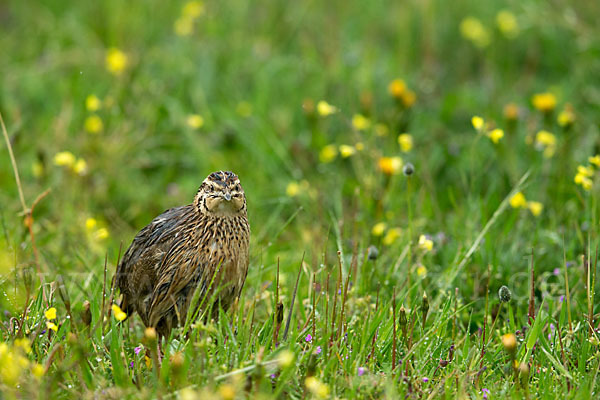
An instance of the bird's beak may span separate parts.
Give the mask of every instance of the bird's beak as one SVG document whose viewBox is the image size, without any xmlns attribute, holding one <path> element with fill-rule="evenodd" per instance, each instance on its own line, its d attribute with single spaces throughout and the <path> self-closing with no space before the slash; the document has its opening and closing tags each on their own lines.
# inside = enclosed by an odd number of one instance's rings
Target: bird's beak
<svg viewBox="0 0 600 400">
<path fill-rule="evenodd" d="M 231 194 L 229 193 L 225 193 L 223 197 L 224 197 L 226 201 L 230 201 L 231 199 Z"/>
</svg>

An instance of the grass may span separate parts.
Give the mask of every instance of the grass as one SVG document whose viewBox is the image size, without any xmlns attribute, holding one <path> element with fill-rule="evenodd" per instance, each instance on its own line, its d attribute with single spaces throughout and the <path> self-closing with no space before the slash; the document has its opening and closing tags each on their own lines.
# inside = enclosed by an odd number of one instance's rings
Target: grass
<svg viewBox="0 0 600 400">
<path fill-rule="evenodd" d="M 179 1 L 34 2 L 11 0 L 0 5 L 0 112 L 6 126 L 5 157 L 0 158 L 0 328 L 0 388 L 5 398 L 157 398 L 193 398 L 197 395 L 231 398 L 592 398 L 599 388 L 600 350 L 596 270 L 598 241 L 598 167 L 588 158 L 600 153 L 598 77 L 599 5 L 589 1 L 553 2 L 458 1 L 360 2 L 206 2 L 201 5 Z M 252 235 L 250 269 L 240 301 L 216 321 L 195 321 L 185 335 L 172 335 L 159 366 L 155 342 L 136 315 L 120 323 L 115 317 L 111 281 L 117 261 L 136 233 L 164 209 L 190 202 L 204 177 L 219 168 L 237 172 L 247 194 Z M 497 293 L 503 285 L 511 291 L 511 300 L 502 304 Z M 407 89 L 399 89 L 391 96 L 388 85 L 401 78 Z M 413 146 L 399 146 L 400 133 L 410 133 Z M 488 135 L 495 127 L 504 130 L 497 144 Z M 475 114 L 485 120 L 479 131 L 471 125 Z M 410 162 L 415 172 L 407 178 L 401 170 Z M 538 93 L 550 93 L 545 102 L 532 100 Z M 325 117 L 322 100 L 336 109 Z"/>
</svg>

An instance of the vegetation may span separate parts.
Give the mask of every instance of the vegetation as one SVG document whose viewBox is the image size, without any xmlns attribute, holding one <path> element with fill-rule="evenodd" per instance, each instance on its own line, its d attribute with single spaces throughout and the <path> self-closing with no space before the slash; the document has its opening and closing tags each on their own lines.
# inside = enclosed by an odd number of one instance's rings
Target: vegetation
<svg viewBox="0 0 600 400">
<path fill-rule="evenodd" d="M 0 167 L 0 336 L 0 387 L 3 398 L 194 398 L 198 396 L 224 398 L 595 398 L 599 389 L 600 349 L 596 268 L 599 239 L 600 85 L 600 3 L 591 1 L 369 1 L 106 1 L 86 2 L 8 0 L 0 5 L 0 112 L 4 123 Z M 118 295 L 110 285 L 117 261 L 136 233 L 165 209 L 191 202 L 200 183 L 211 171 L 224 169 L 238 173 L 247 195 L 252 232 L 250 269 L 240 301 L 216 321 L 200 320 L 169 338 L 161 362 L 153 332 L 145 330 L 138 316 L 128 317 L 111 303 Z"/>
</svg>

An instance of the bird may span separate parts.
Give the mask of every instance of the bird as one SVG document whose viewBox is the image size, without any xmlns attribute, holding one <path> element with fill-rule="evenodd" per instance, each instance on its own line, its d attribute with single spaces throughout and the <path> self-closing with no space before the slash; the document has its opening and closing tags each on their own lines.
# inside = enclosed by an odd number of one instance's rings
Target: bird
<svg viewBox="0 0 600 400">
<path fill-rule="evenodd" d="M 121 294 L 120 308 L 129 316 L 137 312 L 146 327 L 155 329 L 160 338 L 169 337 L 172 328 L 185 324 L 188 312 L 199 313 L 212 308 L 212 318 L 218 318 L 219 307 L 226 311 L 240 294 L 247 276 L 249 261 L 250 226 L 248 221 L 246 197 L 238 176 L 231 171 L 217 171 L 208 175 L 201 184 L 191 204 L 168 209 L 155 218 L 136 235 L 118 265 L 115 276 L 116 284 Z M 194 310 L 189 309 L 197 289 L 199 293 Z M 214 303 L 208 302 L 214 298 Z"/>
</svg>

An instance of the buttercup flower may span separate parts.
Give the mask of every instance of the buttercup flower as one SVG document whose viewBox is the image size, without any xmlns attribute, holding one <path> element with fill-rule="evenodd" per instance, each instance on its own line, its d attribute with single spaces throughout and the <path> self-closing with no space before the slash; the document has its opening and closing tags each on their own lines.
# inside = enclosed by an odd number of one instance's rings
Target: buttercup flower
<svg viewBox="0 0 600 400">
<path fill-rule="evenodd" d="M 420 235 L 418 242 L 418 248 L 427 252 L 431 251 L 433 248 L 433 242 L 432 240 L 427 238 L 428 237 L 424 235 Z"/>
<path fill-rule="evenodd" d="M 543 205 L 541 202 L 533 201 L 528 201 L 527 204 L 527 206 L 531 212 L 534 216 L 539 216 L 541 213 L 543 209 Z"/>
<path fill-rule="evenodd" d="M 112 307 L 113 314 L 116 320 L 117 319 L 118 321 L 122 321 L 126 319 L 127 318 L 127 314 L 121 310 L 121 309 L 118 305 L 114 304 L 112 304 L 111 309 Z"/>
<path fill-rule="evenodd" d="M 87 111 L 94 112 L 100 109 L 102 104 L 100 99 L 95 95 L 91 95 L 87 96 L 85 103 Z"/>
<path fill-rule="evenodd" d="M 513 121 L 518 119 L 519 115 L 519 109 L 517 105 L 513 103 L 510 103 L 506 104 L 503 110 L 503 114 L 506 119 L 509 120 Z"/>
<path fill-rule="evenodd" d="M 339 151 L 342 158 L 346 158 L 350 157 L 356 153 L 356 148 L 352 146 L 343 144 L 339 146 Z"/>
<path fill-rule="evenodd" d="M 555 96 L 552 93 L 547 92 L 543 93 L 534 94 L 532 98 L 532 103 L 535 108 L 540 111 L 545 112 L 549 112 L 553 110 L 556 106 L 557 101 Z"/>
<path fill-rule="evenodd" d="M 371 124 L 370 120 L 361 114 L 355 114 L 352 119 L 352 126 L 357 130 L 365 130 L 369 128 Z"/>
<path fill-rule="evenodd" d="M 544 157 L 549 158 L 553 156 L 556 149 L 556 137 L 551 133 L 545 130 L 541 130 L 536 134 L 535 143 L 536 147 L 543 150 Z"/>
<path fill-rule="evenodd" d="M 401 236 L 401 232 L 402 232 L 400 228 L 392 228 L 387 231 L 387 232 L 382 241 L 384 245 L 388 246 L 392 244 Z"/>
<path fill-rule="evenodd" d="M 107 50 L 105 62 L 107 70 L 111 73 L 115 75 L 121 75 L 125 70 L 128 66 L 129 62 L 127 54 L 117 48 L 111 48 Z"/>
<path fill-rule="evenodd" d="M 306 377 L 305 384 L 306 388 L 315 396 L 318 398 L 327 398 L 329 395 L 329 387 L 325 384 L 320 381 L 314 376 Z"/>
<path fill-rule="evenodd" d="M 565 107 L 565 109 L 560 112 L 557 118 L 557 121 L 560 126 L 564 128 L 571 126 L 574 123 L 575 119 L 575 115 L 571 107 Z"/>
<path fill-rule="evenodd" d="M 519 28 L 516 17 L 510 12 L 506 10 L 501 10 L 496 16 L 496 22 L 499 29 L 506 38 L 512 39 L 519 35 Z"/>
<path fill-rule="evenodd" d="M 400 173 L 403 165 L 403 160 L 399 157 L 381 157 L 378 162 L 378 167 L 384 174 L 389 175 L 396 175 Z"/>
<path fill-rule="evenodd" d="M 460 26 L 460 31 L 462 36 L 466 39 L 470 41 L 478 47 L 483 48 L 489 44 L 490 40 L 489 33 L 479 19 L 472 17 L 466 17 L 461 21 Z"/>
<path fill-rule="evenodd" d="M 287 367 L 291 366 L 294 361 L 294 353 L 293 353 L 289 350 L 283 350 L 280 354 L 278 360 L 279 366 L 283 368 L 287 368 Z"/>
<path fill-rule="evenodd" d="M 87 163 L 84 159 L 80 158 L 75 163 L 72 168 L 75 173 L 81 176 L 86 175 L 86 174 L 88 170 Z"/>
<path fill-rule="evenodd" d="M 319 154 L 319 158 L 322 163 L 329 163 L 331 162 L 337 157 L 338 151 L 336 146 L 332 144 L 331 144 L 322 148 Z"/>
<path fill-rule="evenodd" d="M 375 224 L 372 229 L 371 232 L 373 236 L 382 236 L 386 229 L 387 228 L 387 224 L 384 222 L 380 222 L 376 224 Z"/>
<path fill-rule="evenodd" d="M 427 273 L 427 269 L 423 264 L 419 264 L 416 271 L 418 276 L 421 277 L 425 276 Z"/>
<path fill-rule="evenodd" d="M 407 133 L 404 133 L 399 135 L 398 140 L 399 146 L 400 144 L 401 151 L 406 153 L 412 150 L 413 146 L 413 139 L 411 135 Z"/>
<path fill-rule="evenodd" d="M 590 157 L 589 156 L 588 161 L 592 164 L 599 168 L 600 168 L 600 155 L 596 155 L 592 157 Z"/>
<path fill-rule="evenodd" d="M 189 127 L 193 129 L 197 129 L 201 128 L 204 124 L 204 119 L 201 115 L 197 114 L 192 114 L 187 116 L 186 122 Z"/>
<path fill-rule="evenodd" d="M 504 136 L 504 131 L 501 129 L 495 129 L 486 134 L 494 144 L 497 144 Z"/>
<path fill-rule="evenodd" d="M 69 166 L 67 167 L 73 166 L 76 160 L 75 156 L 70 152 L 68 151 L 58 152 L 54 157 L 54 164 L 58 166 Z"/>
<path fill-rule="evenodd" d="M 395 79 L 389 83 L 388 88 L 388 93 L 393 97 L 397 98 L 401 98 L 405 92 L 406 90 L 406 85 L 403 79 Z"/>
<path fill-rule="evenodd" d="M 52 320 L 56 319 L 57 315 L 57 311 L 55 307 L 52 307 L 47 310 L 46 310 L 44 314 L 46 319 L 48 320 Z"/>
<path fill-rule="evenodd" d="M 471 122 L 473 126 L 477 131 L 481 131 L 484 127 L 484 119 L 479 116 L 474 116 L 471 118 Z"/>
<path fill-rule="evenodd" d="M 527 206 L 527 201 L 525 197 L 522 192 L 517 192 L 510 198 L 509 202 L 512 208 L 523 208 Z"/>
<path fill-rule="evenodd" d="M 325 117 L 333 114 L 337 112 L 338 111 L 336 107 L 335 107 L 323 100 L 322 100 L 317 103 L 317 112 L 320 116 Z"/>
<path fill-rule="evenodd" d="M 298 195 L 300 190 L 300 186 L 299 185 L 296 181 L 289 182 L 286 188 L 286 195 L 289 197 L 294 197 Z"/>
</svg>

